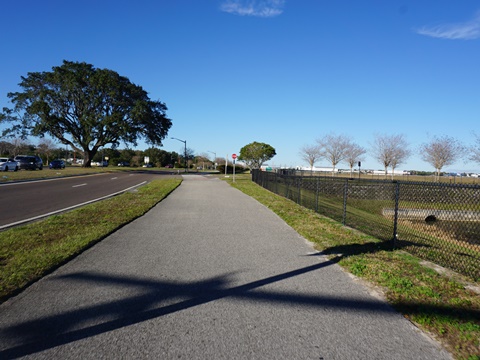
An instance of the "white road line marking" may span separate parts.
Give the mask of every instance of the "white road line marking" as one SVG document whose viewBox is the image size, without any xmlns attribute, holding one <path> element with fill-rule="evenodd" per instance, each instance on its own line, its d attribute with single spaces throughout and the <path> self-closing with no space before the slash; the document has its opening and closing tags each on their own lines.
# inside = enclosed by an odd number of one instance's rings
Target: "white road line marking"
<svg viewBox="0 0 480 360">
<path fill-rule="evenodd" d="M 74 188 L 77 187 L 86 186 L 87 184 L 88 183 L 85 183 L 81 184 L 71 186 Z"/>
</svg>

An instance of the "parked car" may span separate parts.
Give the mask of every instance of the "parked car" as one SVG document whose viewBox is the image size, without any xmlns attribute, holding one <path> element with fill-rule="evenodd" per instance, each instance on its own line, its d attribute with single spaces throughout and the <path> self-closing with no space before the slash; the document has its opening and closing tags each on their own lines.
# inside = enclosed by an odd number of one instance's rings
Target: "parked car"
<svg viewBox="0 0 480 360">
<path fill-rule="evenodd" d="M 52 169 L 64 169 L 65 167 L 65 163 L 64 161 L 60 159 L 55 159 L 57 160 L 52 160 L 49 165 L 49 168 Z"/>
<path fill-rule="evenodd" d="M 146 164 L 145 164 L 141 167 L 147 168 L 151 168 L 154 166 L 150 163 Z"/>
<path fill-rule="evenodd" d="M 108 165 L 108 161 L 98 162 L 93 162 L 92 160 L 91 165 L 92 166 L 107 167 Z"/>
<path fill-rule="evenodd" d="M 38 156 L 21 155 L 17 155 L 14 159 L 17 163 L 19 169 L 36 170 L 37 169 L 42 170 L 43 168 L 43 163 L 42 159 Z"/>
<path fill-rule="evenodd" d="M 129 162 L 123 161 L 121 162 L 119 162 L 118 165 L 120 167 L 128 167 L 130 166 Z"/>
<path fill-rule="evenodd" d="M 12 159 L 4 158 L 0 158 L 0 171 L 16 171 L 18 170 L 18 166 L 17 162 Z"/>
</svg>

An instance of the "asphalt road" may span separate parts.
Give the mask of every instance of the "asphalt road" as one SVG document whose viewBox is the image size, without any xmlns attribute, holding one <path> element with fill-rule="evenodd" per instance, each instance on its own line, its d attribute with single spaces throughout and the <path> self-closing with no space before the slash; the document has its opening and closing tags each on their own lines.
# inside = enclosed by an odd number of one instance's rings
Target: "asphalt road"
<svg viewBox="0 0 480 360">
<path fill-rule="evenodd" d="M 451 359 L 450 355 L 361 283 L 342 271 L 340 267 L 314 251 L 306 241 L 267 208 L 220 180 L 192 174 L 170 195 L 144 216 L 119 230 L 59 269 L 0 306 L 0 359 L 23 357 L 34 359 L 269 359 L 370 359 Z"/>
<path fill-rule="evenodd" d="M 35 218 L 91 201 L 144 184 L 159 175 L 151 173 L 134 172 L 128 173 L 118 172 L 93 175 L 62 178 L 34 181 L 20 182 L 0 184 L 0 229 L 13 224 Z"/>
</svg>

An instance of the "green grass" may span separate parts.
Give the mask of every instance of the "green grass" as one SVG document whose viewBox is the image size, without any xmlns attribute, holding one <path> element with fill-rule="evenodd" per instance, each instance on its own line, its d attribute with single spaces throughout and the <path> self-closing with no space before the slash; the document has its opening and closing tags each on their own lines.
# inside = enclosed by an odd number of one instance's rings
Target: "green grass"
<svg viewBox="0 0 480 360">
<path fill-rule="evenodd" d="M 316 248 L 351 273 L 364 279 L 382 289 L 388 302 L 419 327 L 433 335 L 458 359 L 480 359 L 480 295 L 467 289 L 463 285 L 468 279 L 457 274 L 450 276 L 443 275 L 424 265 L 420 259 L 401 250 L 392 250 L 391 243 L 382 241 L 353 229 L 345 227 L 333 220 L 320 215 L 293 202 L 269 191 L 252 182 L 249 175 L 240 175 L 233 184 L 231 179 L 226 179 L 230 184 L 268 207 L 305 238 L 315 243 Z"/>
<path fill-rule="evenodd" d="M 0 183 L 23 180 L 28 180 L 41 179 L 62 177 L 78 175 L 86 175 L 102 173 L 121 170 L 123 168 L 107 167 L 98 167 L 84 168 L 76 166 L 68 166 L 64 169 L 48 169 L 48 167 L 44 167 L 43 170 L 20 170 L 15 172 L 11 171 L 5 172 L 0 172 Z"/>
<path fill-rule="evenodd" d="M 480 360 L 480 296 L 461 285 L 465 279 L 460 276 L 450 277 L 442 275 L 423 265 L 419 259 L 400 250 L 392 251 L 390 244 L 343 226 L 338 222 L 322 216 L 291 201 L 268 191 L 253 183 L 248 175 L 238 174 L 234 184 L 231 177 L 226 180 L 240 190 L 253 197 L 276 213 L 305 238 L 315 243 L 316 247 L 353 274 L 381 287 L 387 300 L 398 310 L 418 326 L 434 335 L 459 359 Z M 32 224 L 0 232 L 0 300 L 6 299 L 67 261 L 120 227 L 145 213 L 180 184 L 181 179 L 167 179 L 153 182 L 135 192 L 128 193 Z M 115 170 L 75 168 L 76 173 L 58 175 L 75 175 L 82 170 L 90 173 Z M 22 176 L 42 173 L 21 171 L 16 173 L 6 173 Z"/>
<path fill-rule="evenodd" d="M 0 172 L 0 184 L 14 181 L 31 180 L 45 179 L 84 175 L 89 175 L 116 172 L 145 171 L 150 172 L 160 171 L 171 173 L 182 173 L 184 169 L 159 168 L 153 167 L 154 168 L 132 167 L 119 167 L 115 166 L 101 167 L 93 166 L 89 168 L 85 168 L 78 166 L 68 166 L 64 169 L 50 169 L 44 166 L 43 170 L 37 170 L 33 171 L 29 170 L 20 170 L 15 172 L 11 171 L 5 172 Z"/>
<path fill-rule="evenodd" d="M 0 302 L 15 294 L 54 269 L 102 239 L 106 236 L 122 226 L 145 213 L 177 187 L 182 181 L 178 178 L 170 178 L 154 181 L 136 191 L 125 193 L 109 199 L 86 206 L 64 214 L 50 217 L 42 221 L 0 232 Z"/>
</svg>

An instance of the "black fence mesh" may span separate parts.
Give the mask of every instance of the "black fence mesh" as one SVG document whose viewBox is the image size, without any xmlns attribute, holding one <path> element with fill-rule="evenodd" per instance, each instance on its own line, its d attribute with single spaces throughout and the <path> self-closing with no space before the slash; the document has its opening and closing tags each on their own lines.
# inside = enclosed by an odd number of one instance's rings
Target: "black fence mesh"
<svg viewBox="0 0 480 360">
<path fill-rule="evenodd" d="M 327 176 L 307 176 L 303 174 L 266 172 L 257 170 L 252 173 L 252 180 L 267 189 L 339 222 L 385 241 L 392 241 L 394 246 L 405 250 L 420 257 L 456 271 L 472 278 L 476 281 L 480 280 L 480 185 L 452 184 L 425 182 L 355 179 Z"/>
</svg>

